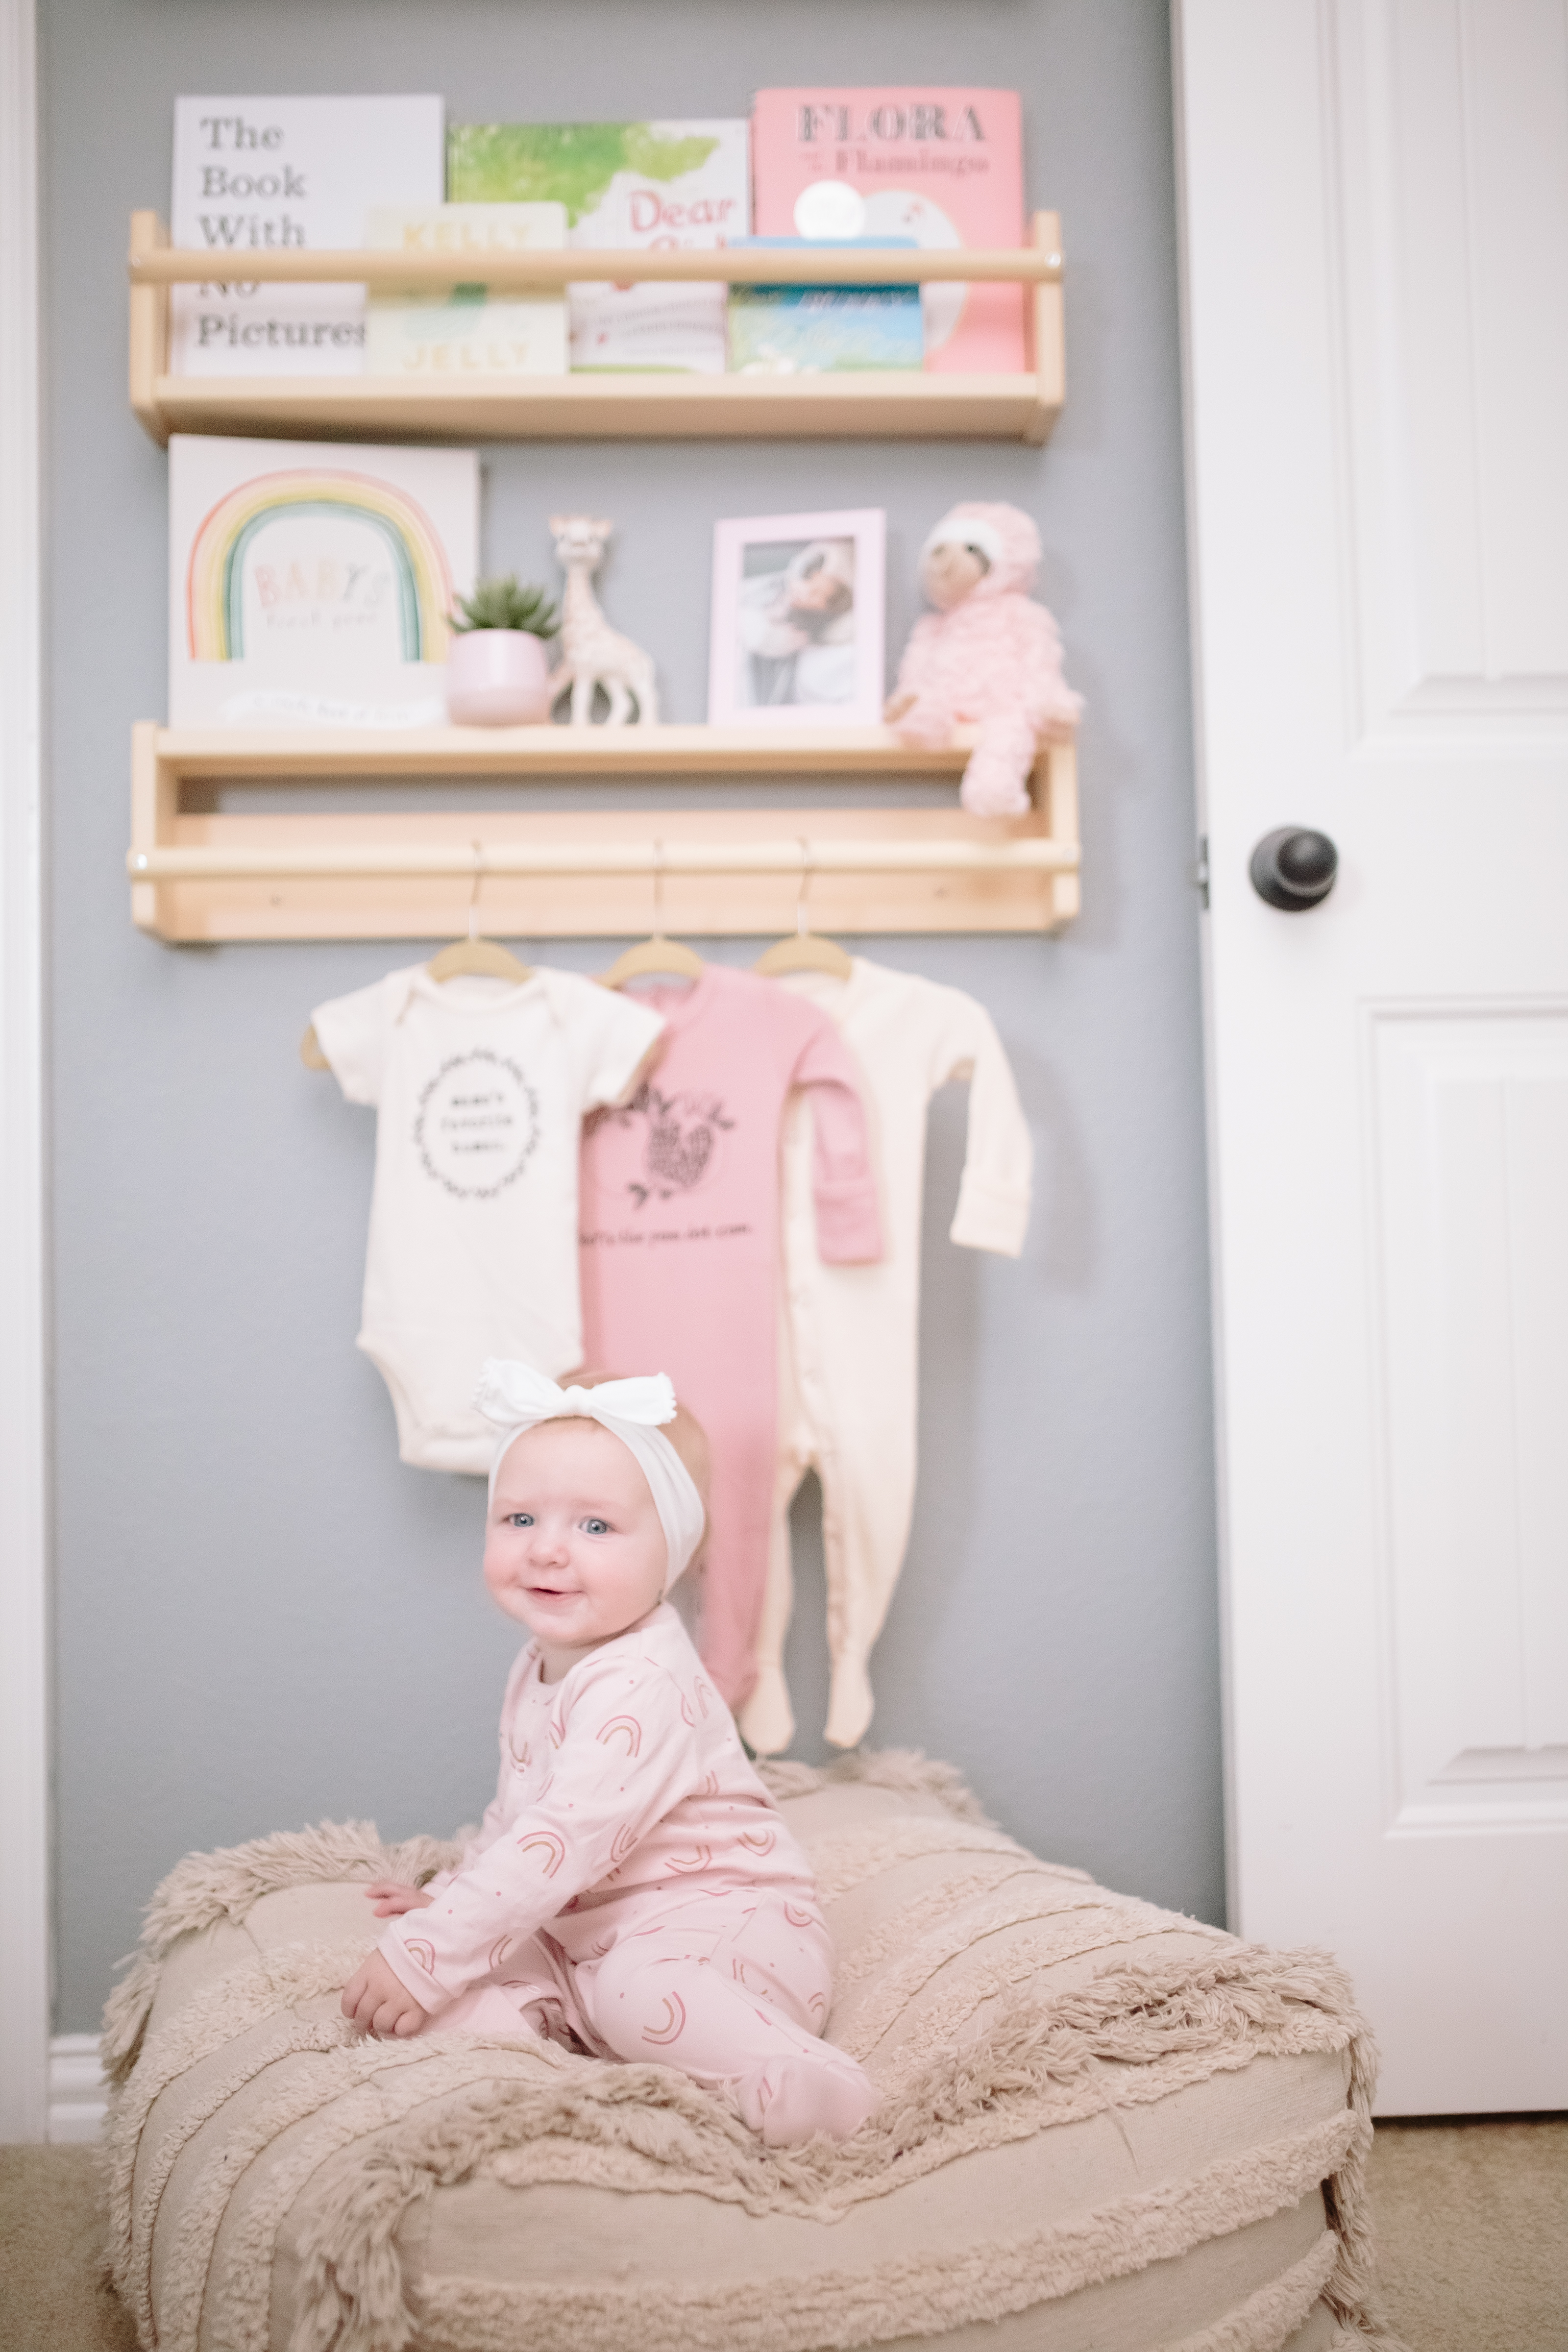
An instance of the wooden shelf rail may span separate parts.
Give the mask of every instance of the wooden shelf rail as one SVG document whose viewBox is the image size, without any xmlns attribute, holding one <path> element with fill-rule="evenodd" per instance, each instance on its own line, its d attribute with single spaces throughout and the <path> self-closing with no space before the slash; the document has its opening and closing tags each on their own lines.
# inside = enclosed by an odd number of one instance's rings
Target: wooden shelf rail
<svg viewBox="0 0 1568 2352">
<path fill-rule="evenodd" d="M 792 880 L 815 876 L 910 873 L 931 875 L 1077 871 L 1078 848 L 1047 840 L 813 840 L 808 833 L 774 840 L 664 842 L 650 833 L 646 840 L 616 844 L 541 841 L 521 847 L 477 839 L 468 846 L 375 845 L 297 848 L 288 846 L 169 847 L 128 852 L 128 871 L 134 881 L 410 877 L 459 877 L 472 882 L 505 877 L 784 875 Z"/>
<path fill-rule="evenodd" d="M 970 744 L 912 753 L 884 729 L 816 730 L 806 739 L 693 728 L 439 730 L 407 735 L 214 730 L 190 734 L 143 724 L 133 733 L 132 836 L 127 860 L 134 920 L 166 941 L 439 937 L 462 929 L 472 900 L 487 931 L 523 939 L 634 936 L 650 928 L 656 884 L 667 928 L 700 935 L 763 935 L 791 928 L 804 886 L 816 925 L 846 932 L 1051 931 L 1079 910 L 1076 761 L 1070 743 L 1041 751 L 1030 814 L 1014 820 L 974 820 L 956 806 L 417 811 L 242 813 L 182 806 L 182 786 L 243 780 L 289 782 L 504 776 L 523 782 L 574 776 L 681 777 L 686 782 L 785 774 L 886 781 L 961 773 Z"/>
<path fill-rule="evenodd" d="M 653 373 L 484 376 L 458 379 L 371 376 L 193 376 L 168 373 L 171 286 L 215 281 L 218 267 L 246 283 L 354 283 L 414 291 L 471 282 L 479 264 L 472 254 L 301 250 L 214 251 L 172 248 L 159 215 L 148 210 L 131 216 L 131 405 L 150 434 L 162 444 L 172 431 L 362 438 L 724 437 L 970 437 L 1045 442 L 1060 409 L 1064 385 L 1061 231 L 1055 213 L 1036 214 L 1029 246 L 1008 250 L 788 250 L 735 247 L 710 252 L 574 251 L 484 255 L 483 280 L 499 290 L 595 281 L 782 284 L 1015 283 L 1026 289 L 1032 365 L 1021 374 L 985 375 L 889 371 L 788 376 Z"/>
<path fill-rule="evenodd" d="M 214 263 L 233 255 L 233 278 L 265 284 L 353 283 L 401 291 L 443 289 L 480 278 L 498 290 L 556 290 L 571 283 L 696 282 L 799 285 L 884 285 L 935 282 L 1055 283 L 1062 277 L 1061 253 L 1037 248 L 836 250 L 827 246 L 798 251 L 738 247 L 709 251 L 602 248 L 482 253 L 371 249 L 190 249 L 136 243 L 135 226 L 150 216 L 137 214 L 128 265 L 132 286 L 215 283 Z"/>
</svg>

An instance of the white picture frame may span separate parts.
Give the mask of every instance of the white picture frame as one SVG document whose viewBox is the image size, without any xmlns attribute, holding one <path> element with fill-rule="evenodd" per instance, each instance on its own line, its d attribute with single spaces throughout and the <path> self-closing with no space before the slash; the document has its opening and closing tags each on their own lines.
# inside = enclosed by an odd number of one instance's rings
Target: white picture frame
<svg viewBox="0 0 1568 2352">
<path fill-rule="evenodd" d="M 885 696 L 885 511 L 856 509 L 724 520 L 715 525 L 708 720 L 713 727 L 836 727 L 879 725 Z"/>
</svg>

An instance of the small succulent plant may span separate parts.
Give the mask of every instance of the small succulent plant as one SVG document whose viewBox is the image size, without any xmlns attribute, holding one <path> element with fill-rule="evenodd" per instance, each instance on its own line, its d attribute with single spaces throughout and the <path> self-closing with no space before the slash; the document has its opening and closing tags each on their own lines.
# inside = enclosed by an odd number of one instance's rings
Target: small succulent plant
<svg viewBox="0 0 1568 2352">
<path fill-rule="evenodd" d="M 459 598 L 450 626 L 458 633 L 478 630 L 507 630 L 531 633 L 543 638 L 556 635 L 560 625 L 554 604 L 539 588 L 521 586 L 516 573 L 479 582 L 471 596 Z"/>
</svg>

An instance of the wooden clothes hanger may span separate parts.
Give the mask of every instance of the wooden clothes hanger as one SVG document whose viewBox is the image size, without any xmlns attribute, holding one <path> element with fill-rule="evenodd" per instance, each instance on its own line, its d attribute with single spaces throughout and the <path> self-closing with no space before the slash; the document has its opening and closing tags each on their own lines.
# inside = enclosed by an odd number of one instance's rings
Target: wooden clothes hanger
<svg viewBox="0 0 1568 2352">
<path fill-rule="evenodd" d="M 752 969 L 761 975 L 775 977 L 803 970 L 819 971 L 847 982 L 853 974 L 853 959 L 837 942 L 808 929 L 805 902 L 812 869 L 808 842 L 801 838 L 802 865 L 796 911 L 796 930 L 771 945 L 756 961 Z"/>
<path fill-rule="evenodd" d="M 426 973 L 437 982 L 468 975 L 500 979 L 519 986 L 532 977 L 532 970 L 499 942 L 482 938 L 478 932 L 478 898 L 484 869 L 482 844 L 474 842 L 475 869 L 467 936 L 452 942 L 426 963 Z M 330 1067 L 312 1024 L 308 1027 L 300 1045 L 300 1059 L 308 1068 L 326 1070 Z"/>
<path fill-rule="evenodd" d="M 699 980 L 707 967 L 692 949 L 665 936 L 662 929 L 664 868 L 664 845 L 662 841 L 655 843 L 653 932 L 649 938 L 626 950 L 599 978 L 600 985 L 617 990 L 635 978 L 659 974 Z"/>
</svg>

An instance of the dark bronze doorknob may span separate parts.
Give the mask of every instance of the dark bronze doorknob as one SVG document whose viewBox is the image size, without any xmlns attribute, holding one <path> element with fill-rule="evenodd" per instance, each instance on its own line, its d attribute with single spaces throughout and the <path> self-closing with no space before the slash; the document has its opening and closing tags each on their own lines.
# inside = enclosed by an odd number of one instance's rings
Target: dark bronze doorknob
<svg viewBox="0 0 1568 2352">
<path fill-rule="evenodd" d="M 1306 911 L 1321 902 L 1332 889 L 1337 873 L 1338 857 L 1335 845 L 1325 834 L 1295 826 L 1285 826 L 1271 833 L 1258 842 L 1250 859 L 1250 878 L 1258 895 L 1269 905 L 1283 911 Z"/>
</svg>

